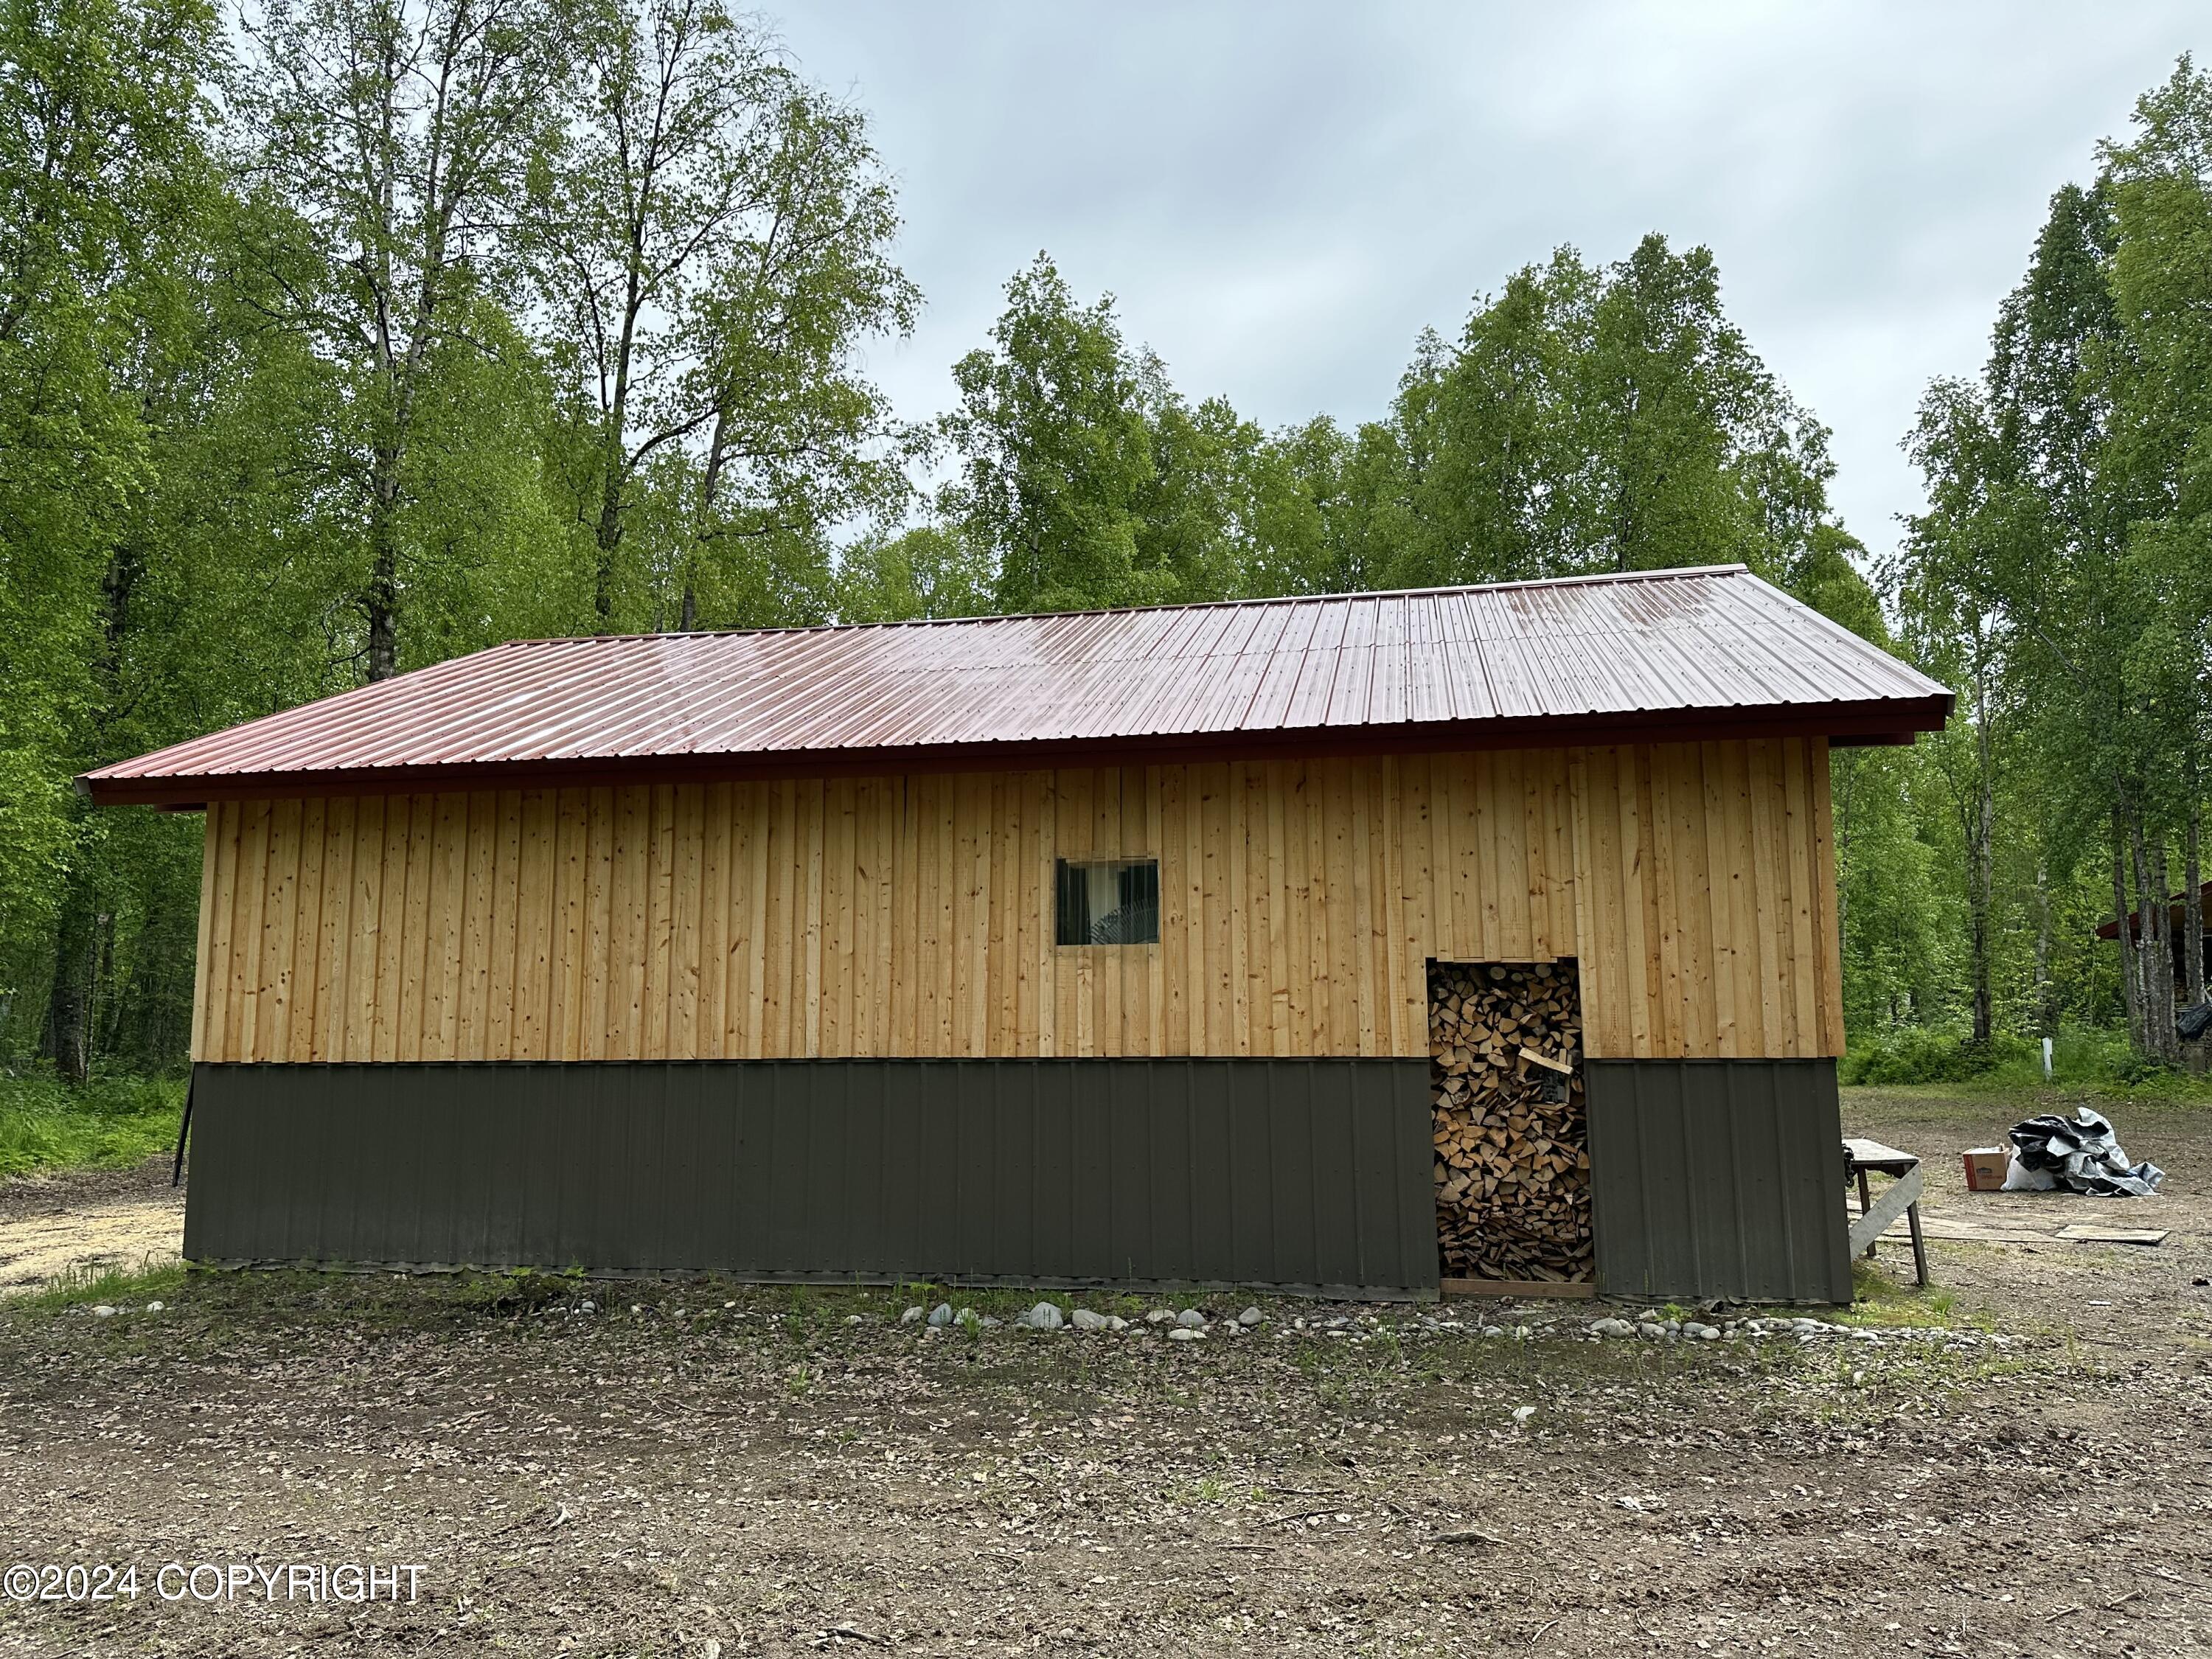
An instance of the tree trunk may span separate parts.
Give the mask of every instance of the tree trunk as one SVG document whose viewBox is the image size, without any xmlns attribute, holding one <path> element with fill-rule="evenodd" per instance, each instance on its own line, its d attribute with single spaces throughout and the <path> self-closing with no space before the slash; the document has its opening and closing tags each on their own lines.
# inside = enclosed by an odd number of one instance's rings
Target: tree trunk
<svg viewBox="0 0 2212 1659">
<path fill-rule="evenodd" d="M 1837 934 L 1839 945 L 1849 938 L 1849 899 L 1856 822 L 1854 813 L 1855 791 L 1864 750 L 1856 749 L 1830 751 L 1834 823 L 1833 830 L 1837 869 Z"/>
<path fill-rule="evenodd" d="M 2112 890 L 2117 925 L 2121 985 L 2130 1046 L 2137 1054 L 2146 1051 L 2142 1012 L 2143 1002 L 2138 975 L 2138 955 L 2131 928 L 2126 871 L 2126 842 L 2121 810 L 2116 806 L 2112 815 Z"/>
<path fill-rule="evenodd" d="M 368 628 L 366 675 L 370 683 L 387 679 L 397 672 L 398 544 L 398 479 L 397 451 L 388 447 L 379 447 L 372 462 L 369 539 L 372 567 L 364 602 Z"/>
<path fill-rule="evenodd" d="M 1992 1039 L 1993 1003 L 1990 966 L 1995 823 L 1992 759 L 1987 701 L 1982 690 L 1985 682 L 1977 678 L 1975 796 L 1967 825 L 1968 882 L 1972 990 L 1972 1042 L 1984 1048 Z"/>
<path fill-rule="evenodd" d="M 2036 913 L 2037 926 L 2033 964 L 2035 1004 L 2039 1029 L 2044 1035 L 2056 1035 L 2057 1015 L 2051 967 L 2052 943 L 2052 916 L 2047 858 L 2039 854 L 2035 878 Z"/>
<path fill-rule="evenodd" d="M 621 538 L 623 508 L 620 445 L 617 441 L 605 463 L 606 471 L 595 534 L 596 553 L 594 606 L 601 634 L 611 632 L 612 592 L 616 556 Z"/>
<path fill-rule="evenodd" d="M 2167 895 L 2164 878 L 2162 848 L 2146 835 L 2139 815 L 2130 823 L 2138 922 L 2134 940 L 2142 1030 L 2142 1054 L 2161 1061 L 2178 1058 L 2172 996 L 2172 963 L 2166 944 Z"/>
<path fill-rule="evenodd" d="M 2192 1007 L 2204 1001 L 2204 921 L 2201 860 L 2202 801 L 2192 797 L 2185 830 L 2184 927 L 2182 945 L 2186 1003 Z"/>
<path fill-rule="evenodd" d="M 2154 936 L 2149 942 L 2148 982 L 2152 988 L 2148 1007 L 2155 1053 L 2161 1060 L 2178 1064 L 2180 1056 L 2175 1024 L 2175 976 L 2171 886 L 2165 837 L 2161 835 L 2148 839 L 2147 863 L 2151 890 L 2148 897 L 2154 923 Z"/>
<path fill-rule="evenodd" d="M 52 1058 L 63 1082 L 79 1087 L 89 1080 L 94 986 L 99 945 L 99 927 L 91 895 L 81 872 L 70 872 L 56 924 L 54 969 L 49 999 L 47 1034 Z"/>
<path fill-rule="evenodd" d="M 627 428 L 627 403 L 638 323 L 646 301 L 639 252 L 643 226 L 632 222 L 629 240 L 631 258 L 625 284 L 624 307 L 616 349 L 611 393 L 604 410 L 602 493 L 595 532 L 597 552 L 594 603 L 602 634 L 611 632 L 616 557 L 621 538 L 629 463 Z M 650 193 L 651 178 L 648 174 L 641 202 Z"/>
<path fill-rule="evenodd" d="M 702 475 L 692 532 L 691 544 L 685 557 L 680 625 L 682 631 L 691 632 L 697 625 L 696 591 L 701 550 L 716 530 L 715 514 L 720 481 L 725 465 L 728 411 L 727 406 L 718 408 Z"/>
<path fill-rule="evenodd" d="M 1991 953 L 1994 816 L 1993 796 L 1989 786 L 1985 750 L 1973 848 L 1973 889 L 1971 906 L 1972 937 L 1972 1039 L 1977 1045 L 1984 1047 L 1991 1041 L 1993 1024 Z"/>
</svg>

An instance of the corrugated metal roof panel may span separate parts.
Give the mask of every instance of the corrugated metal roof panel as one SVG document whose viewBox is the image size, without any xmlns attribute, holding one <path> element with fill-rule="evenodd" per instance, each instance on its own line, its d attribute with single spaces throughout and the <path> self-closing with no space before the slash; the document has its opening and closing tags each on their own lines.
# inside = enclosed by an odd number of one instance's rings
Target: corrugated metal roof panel
<svg viewBox="0 0 2212 1659">
<path fill-rule="evenodd" d="M 1015 750 L 1278 741 L 1361 731 L 1474 745 L 1534 721 L 1568 742 L 1610 721 L 1677 720 L 1686 729 L 1726 714 L 1797 716 L 1797 729 L 1894 737 L 1939 723 L 1950 701 L 1943 688 L 1737 567 L 1454 589 L 792 630 L 519 641 L 426 668 L 86 775 L 94 799 L 192 801 L 199 791 L 280 793 L 286 779 L 342 784 L 471 768 L 526 770 L 820 757 L 844 764 L 959 754 L 980 764 Z"/>
</svg>

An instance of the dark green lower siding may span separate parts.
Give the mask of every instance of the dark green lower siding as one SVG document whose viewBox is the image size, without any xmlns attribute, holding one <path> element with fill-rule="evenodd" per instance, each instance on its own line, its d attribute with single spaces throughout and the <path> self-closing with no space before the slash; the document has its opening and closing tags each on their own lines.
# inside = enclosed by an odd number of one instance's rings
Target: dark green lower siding
<svg viewBox="0 0 2212 1659">
<path fill-rule="evenodd" d="M 1591 1060 L 1586 1062 L 1595 1243 L 1600 1291 L 1619 1297 L 1846 1303 L 1851 1298 L 1837 1076 L 1833 1060 Z"/>
<path fill-rule="evenodd" d="M 185 1253 L 201 1262 L 571 1267 L 605 1273 L 720 1272 L 755 1279 L 1089 1285 L 1238 1285 L 1364 1296 L 1431 1297 L 1438 1285 L 1425 1060 L 847 1060 L 576 1064 L 202 1065 L 197 1067 Z"/>
</svg>

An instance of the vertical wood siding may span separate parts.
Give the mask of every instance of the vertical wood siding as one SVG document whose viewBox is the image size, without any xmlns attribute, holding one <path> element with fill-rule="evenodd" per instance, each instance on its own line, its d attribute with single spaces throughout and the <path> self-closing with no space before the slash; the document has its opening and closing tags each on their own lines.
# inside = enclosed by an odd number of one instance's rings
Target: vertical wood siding
<svg viewBox="0 0 2212 1659">
<path fill-rule="evenodd" d="M 209 809 L 194 1052 L 203 1060 L 553 1060 L 1026 1055 L 1419 1055 L 1426 1053 L 1425 960 L 1578 960 L 1593 1057 L 1804 1057 L 1839 1054 L 1843 1042 L 1826 743 L 1796 739 L 1558 750 L 224 803 Z M 1158 945 L 1059 947 L 1053 942 L 1053 860 L 1152 856 L 1160 860 L 1161 939 Z"/>
</svg>

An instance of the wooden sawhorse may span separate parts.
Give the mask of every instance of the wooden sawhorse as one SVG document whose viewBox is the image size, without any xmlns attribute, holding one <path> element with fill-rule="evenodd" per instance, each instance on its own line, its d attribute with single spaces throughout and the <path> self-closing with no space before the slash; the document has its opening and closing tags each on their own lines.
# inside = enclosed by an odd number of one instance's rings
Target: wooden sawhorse
<svg viewBox="0 0 2212 1659">
<path fill-rule="evenodd" d="M 1923 1184 L 1918 1157 L 1869 1139 L 1845 1139 L 1847 1175 L 1856 1179 L 1861 1212 L 1848 1228 L 1851 1254 L 1875 1257 L 1876 1241 L 1902 1211 L 1908 1221 L 1917 1285 L 1924 1288 L 1930 1283 L 1918 1204 Z M 1869 1173 L 1882 1173 L 1893 1178 L 1879 1203 L 1870 1200 Z"/>
</svg>

